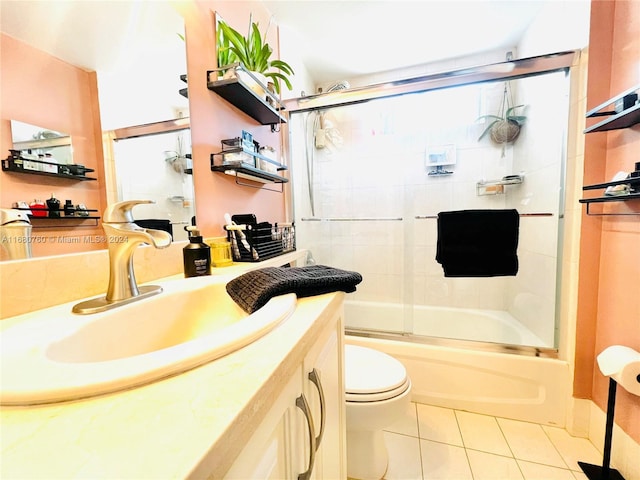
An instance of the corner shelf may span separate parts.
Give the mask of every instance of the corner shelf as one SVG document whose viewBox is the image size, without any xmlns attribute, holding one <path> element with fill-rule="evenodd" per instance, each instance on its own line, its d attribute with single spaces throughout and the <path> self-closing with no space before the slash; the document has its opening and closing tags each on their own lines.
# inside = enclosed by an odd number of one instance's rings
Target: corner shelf
<svg viewBox="0 0 640 480">
<path fill-rule="evenodd" d="M 583 133 L 599 132 L 627 128 L 640 123 L 640 103 L 636 98 L 635 104 L 619 112 L 612 110 L 603 110 L 628 96 L 631 96 L 640 90 L 640 84 L 610 99 L 586 113 L 586 118 L 591 118 L 603 116 L 609 117 L 585 129 Z"/>
<path fill-rule="evenodd" d="M 81 175 L 60 173 L 62 168 L 75 167 L 79 165 L 63 165 L 39 160 L 25 159 L 21 157 L 10 157 L 2 160 L 2 170 L 8 172 L 37 175 L 83 181 L 95 181 L 98 179 Z M 83 172 L 94 172 L 94 170 L 89 168 L 83 167 Z M 40 169 L 47 169 L 48 171 Z"/>
<path fill-rule="evenodd" d="M 256 83 L 265 92 L 265 97 L 270 99 L 271 104 L 261 97 L 246 83 L 237 76 L 233 78 L 216 80 L 211 81 L 211 77 L 217 78 L 218 73 L 223 70 L 229 70 L 229 65 L 225 67 L 207 71 L 207 88 L 214 92 L 261 124 L 264 125 L 275 125 L 281 123 L 286 123 L 286 119 L 281 113 L 285 108 L 276 97 L 269 92 L 267 88 L 248 71 L 244 70 L 241 66 L 236 66 L 236 71 L 247 75 L 247 77 Z"/>
<path fill-rule="evenodd" d="M 586 204 L 587 208 L 586 211 L 587 215 L 640 215 L 640 212 L 634 213 L 626 213 L 594 214 L 590 212 L 589 204 L 596 203 L 620 202 L 640 199 L 640 192 L 621 195 L 611 195 L 591 198 L 579 199 L 579 203 Z M 583 191 L 589 190 L 604 189 L 611 186 L 624 185 L 626 184 L 640 188 L 640 177 L 636 177 L 632 178 L 628 178 L 623 180 L 607 182 L 603 183 L 583 186 Z"/>
</svg>

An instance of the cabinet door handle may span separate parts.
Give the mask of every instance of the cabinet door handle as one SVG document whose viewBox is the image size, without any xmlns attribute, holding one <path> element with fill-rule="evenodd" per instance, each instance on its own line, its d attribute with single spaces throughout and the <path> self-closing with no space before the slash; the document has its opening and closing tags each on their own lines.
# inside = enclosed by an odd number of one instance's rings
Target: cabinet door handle
<svg viewBox="0 0 640 480">
<path fill-rule="evenodd" d="M 307 422 L 309 436 L 310 448 L 309 465 L 306 471 L 298 475 L 298 480 L 308 480 L 311 476 L 312 471 L 315 463 L 315 457 L 317 448 L 316 445 L 315 430 L 312 417 L 309 406 L 304 394 L 301 394 L 296 400 L 296 406 L 302 410 L 306 418 Z"/>
<path fill-rule="evenodd" d="M 309 380 L 315 385 L 318 391 L 320 400 L 320 411 L 321 415 L 320 426 L 320 431 L 316 439 L 316 450 L 320 446 L 325 429 L 326 415 L 326 406 L 324 393 L 320 378 L 317 370 L 314 368 L 308 375 Z"/>
</svg>

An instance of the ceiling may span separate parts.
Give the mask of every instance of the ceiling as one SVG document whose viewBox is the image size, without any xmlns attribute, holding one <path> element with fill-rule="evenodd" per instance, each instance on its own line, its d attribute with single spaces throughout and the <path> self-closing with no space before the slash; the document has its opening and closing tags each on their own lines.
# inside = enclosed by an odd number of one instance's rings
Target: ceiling
<svg viewBox="0 0 640 480">
<path fill-rule="evenodd" d="M 275 21 L 296 38 L 301 56 L 311 76 L 317 83 L 384 71 L 505 48 L 513 47 L 536 16 L 548 5 L 571 3 L 554 0 L 346 0 L 263 0 L 264 5 L 275 15 Z M 137 62 L 141 51 L 148 57 L 152 51 L 161 51 L 166 64 L 171 62 L 167 51 L 184 50 L 175 33 L 183 30 L 182 20 L 168 1 L 106 0 L 0 0 L 0 20 L 2 31 L 68 62 L 91 70 L 110 71 L 127 62 Z"/>
<path fill-rule="evenodd" d="M 103 71 L 114 71 L 122 66 L 160 52 L 165 52 L 165 61 L 170 63 L 174 55 L 184 56 L 184 44 L 176 33 L 184 33 L 183 20 L 168 1 L 103 0 L 0 0 L 0 25 L 2 32 L 33 46 L 67 62 L 88 70 Z"/>
<path fill-rule="evenodd" d="M 292 30 L 301 43 L 300 50 L 311 77 L 318 83 L 396 69 L 515 46 L 529 25 L 550 1 L 546 0 L 400 0 L 386 1 L 356 0 L 344 1 L 322 0 L 263 0 L 264 5 L 274 14 L 277 25 Z"/>
</svg>

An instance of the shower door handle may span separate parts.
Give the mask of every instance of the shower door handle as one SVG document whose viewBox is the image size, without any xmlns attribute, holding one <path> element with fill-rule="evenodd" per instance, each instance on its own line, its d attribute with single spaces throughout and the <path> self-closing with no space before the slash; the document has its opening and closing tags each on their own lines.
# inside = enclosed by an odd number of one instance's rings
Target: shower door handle
<svg viewBox="0 0 640 480">
<path fill-rule="evenodd" d="M 317 451 L 316 443 L 315 430 L 311 413 L 309 406 L 304 394 L 301 394 L 296 400 L 296 406 L 302 410 L 306 418 L 309 436 L 310 450 L 308 469 L 298 475 L 298 480 L 309 480 L 315 463 L 316 449 Z"/>
<path fill-rule="evenodd" d="M 316 439 L 316 450 L 318 449 L 321 443 L 325 428 L 326 416 L 326 406 L 324 393 L 320 378 L 317 370 L 315 368 L 308 374 L 308 378 L 316 387 L 318 391 L 320 402 L 320 413 L 321 417 L 320 424 L 320 431 Z"/>
</svg>

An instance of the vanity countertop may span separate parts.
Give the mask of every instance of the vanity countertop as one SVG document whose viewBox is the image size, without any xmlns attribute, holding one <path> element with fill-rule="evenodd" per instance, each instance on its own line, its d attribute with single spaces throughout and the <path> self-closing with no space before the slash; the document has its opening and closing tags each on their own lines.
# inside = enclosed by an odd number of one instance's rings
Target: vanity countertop
<svg viewBox="0 0 640 480">
<path fill-rule="evenodd" d="M 341 306 L 344 293 L 331 293 L 319 296 L 299 299 L 297 308 L 290 318 L 264 337 L 246 347 L 210 363 L 176 376 L 126 391 L 71 402 L 29 407 L 3 407 L 0 413 L 0 440 L 2 461 L 0 478 L 126 479 L 221 478 L 229 467 L 270 407 L 270 399 L 275 398 L 322 329 Z"/>
</svg>

